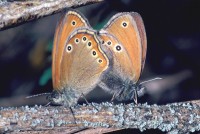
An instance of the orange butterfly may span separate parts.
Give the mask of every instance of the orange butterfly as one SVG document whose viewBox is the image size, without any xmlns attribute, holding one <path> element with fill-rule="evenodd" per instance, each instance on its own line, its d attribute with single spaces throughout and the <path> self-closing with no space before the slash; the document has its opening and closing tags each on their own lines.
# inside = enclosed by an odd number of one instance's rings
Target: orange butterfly
<svg viewBox="0 0 200 134">
<path fill-rule="evenodd" d="M 100 29 L 99 36 L 103 39 L 104 43 L 103 46 L 108 47 L 112 53 L 111 54 L 113 58 L 112 68 L 107 75 L 107 79 L 103 79 L 99 85 L 104 89 L 110 92 L 113 92 L 117 100 L 123 100 L 134 99 L 137 104 L 137 92 L 138 88 L 137 83 L 140 77 L 142 70 L 143 70 L 146 57 L 147 44 L 145 28 L 141 17 L 138 13 L 132 12 L 125 12 L 123 13 L 119 13 L 113 16 L 108 23 L 101 31 Z"/>
</svg>

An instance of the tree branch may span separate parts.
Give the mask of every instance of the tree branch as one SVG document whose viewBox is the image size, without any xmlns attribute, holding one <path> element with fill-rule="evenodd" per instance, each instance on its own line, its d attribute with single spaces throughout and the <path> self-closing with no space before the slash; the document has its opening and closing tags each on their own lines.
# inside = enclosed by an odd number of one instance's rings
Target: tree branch
<svg viewBox="0 0 200 134">
<path fill-rule="evenodd" d="M 53 131 L 58 132 L 63 131 L 68 133 L 72 131 L 87 127 L 90 128 L 111 128 L 115 129 L 128 128 L 135 128 L 141 131 L 148 129 L 158 129 L 164 132 L 171 132 L 182 133 L 198 131 L 200 130 L 200 100 L 195 101 L 175 103 L 160 106 L 156 105 L 141 104 L 137 105 L 132 104 L 124 105 L 122 104 L 114 105 L 110 103 L 106 103 L 98 104 L 94 103 L 91 105 L 79 105 L 72 108 L 76 119 L 76 124 L 72 115 L 72 114 L 68 108 L 61 106 L 56 107 L 54 106 L 45 107 L 43 106 L 38 106 L 30 107 L 26 106 L 18 108 L 1 108 L 0 113 L 0 131 L 1 133 L 13 131 L 29 131 L 33 132 L 38 131 L 43 132 Z M 97 107 L 98 111 L 95 109 Z"/>
<path fill-rule="evenodd" d="M 11 2 L 3 1 L 5 2 L 0 1 L 0 30 L 3 30 L 23 23 L 49 15 L 56 13 L 60 11 L 65 8 L 73 7 L 77 7 L 88 4 L 104 1 L 102 0 L 27 0 L 25 1 L 17 1 Z"/>
</svg>

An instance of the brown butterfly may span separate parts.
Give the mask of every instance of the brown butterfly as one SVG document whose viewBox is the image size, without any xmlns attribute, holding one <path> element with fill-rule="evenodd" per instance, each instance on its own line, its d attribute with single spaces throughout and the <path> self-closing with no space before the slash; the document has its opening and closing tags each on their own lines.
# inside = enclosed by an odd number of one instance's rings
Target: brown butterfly
<svg viewBox="0 0 200 134">
<path fill-rule="evenodd" d="M 52 63 L 52 75 L 54 92 L 49 100 L 54 104 L 69 106 L 69 107 L 76 104 L 81 95 L 86 94 L 94 88 L 100 81 L 103 74 L 104 74 L 108 67 L 109 62 L 107 57 L 101 48 L 99 44 L 101 43 L 99 39 L 96 34 L 96 31 L 92 30 L 84 17 L 79 13 L 75 11 L 68 11 L 61 19 L 57 26 L 55 35 L 54 40 L 53 56 Z"/>
<path fill-rule="evenodd" d="M 88 22 L 87 21 L 81 14 L 74 11 L 68 11 L 67 13 L 62 16 L 58 24 L 57 25 L 54 38 L 54 42 L 52 56 L 52 72 L 53 88 L 59 90 L 63 87 L 61 84 L 62 79 L 61 81 L 60 77 L 61 73 L 60 69 L 61 69 L 60 65 L 62 58 L 63 53 L 65 45 L 66 45 L 66 41 L 69 37 L 70 35 L 75 29 L 83 27 L 90 27 Z"/>
<path fill-rule="evenodd" d="M 109 48 L 110 51 L 113 58 L 112 65 L 112 69 L 107 73 L 105 78 L 100 82 L 99 86 L 103 89 L 109 92 L 114 93 L 114 97 L 118 100 L 126 100 L 133 99 L 137 104 L 137 90 L 140 90 L 141 87 L 137 86 L 137 83 L 144 67 L 146 57 L 147 43 L 146 34 L 143 22 L 141 17 L 138 13 L 132 12 L 126 12 L 122 13 L 119 13 L 113 16 L 107 24 L 103 29 L 99 31 L 99 36 L 103 39 L 104 43 L 103 46 Z"/>
</svg>

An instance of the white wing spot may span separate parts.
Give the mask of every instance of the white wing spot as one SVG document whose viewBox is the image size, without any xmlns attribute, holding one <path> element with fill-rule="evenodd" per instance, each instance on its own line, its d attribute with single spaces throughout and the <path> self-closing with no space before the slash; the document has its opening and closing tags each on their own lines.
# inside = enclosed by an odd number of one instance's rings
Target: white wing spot
<svg viewBox="0 0 200 134">
<path fill-rule="evenodd" d="M 69 43 L 66 47 L 66 51 L 67 53 L 71 53 L 73 49 L 73 46 L 70 44 Z"/>
<path fill-rule="evenodd" d="M 96 51 L 94 50 L 92 50 L 92 55 L 93 57 L 97 57 L 98 55 Z"/>
<path fill-rule="evenodd" d="M 85 36 L 82 37 L 82 42 L 86 42 L 87 41 L 87 37 Z"/>
<path fill-rule="evenodd" d="M 121 52 L 122 50 L 122 46 L 120 44 L 116 44 L 114 47 L 114 51 L 117 52 Z"/>
<path fill-rule="evenodd" d="M 121 25 L 123 28 L 127 28 L 128 26 L 128 22 L 124 21 L 122 21 Z"/>
<path fill-rule="evenodd" d="M 71 25 L 74 26 L 76 25 L 76 21 L 74 20 L 72 20 Z"/>
<path fill-rule="evenodd" d="M 74 41 L 77 45 L 80 41 L 78 38 L 75 38 Z"/>
</svg>

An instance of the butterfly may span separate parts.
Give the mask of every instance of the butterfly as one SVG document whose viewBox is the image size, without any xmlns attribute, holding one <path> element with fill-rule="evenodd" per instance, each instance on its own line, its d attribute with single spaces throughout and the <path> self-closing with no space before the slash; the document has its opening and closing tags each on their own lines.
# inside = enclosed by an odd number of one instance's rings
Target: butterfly
<svg viewBox="0 0 200 134">
<path fill-rule="evenodd" d="M 145 29 L 143 21 L 141 17 L 138 13 L 134 12 L 122 12 L 124 13 L 119 13 L 113 16 L 109 21 L 104 27 L 103 29 L 99 31 L 99 35 L 103 41 L 103 46 L 108 48 L 112 52 L 111 54 L 113 58 L 112 69 L 107 73 L 107 77 L 100 82 L 99 86 L 106 90 L 106 91 L 114 93 L 114 98 L 116 97 L 117 100 L 127 100 L 134 99 L 135 103 L 137 103 L 137 91 L 144 87 L 139 87 L 137 83 L 143 70 L 146 58 L 147 42 Z"/>
<path fill-rule="evenodd" d="M 52 58 L 52 78 L 54 91 L 50 100 L 55 104 L 59 104 L 71 107 L 76 104 L 78 100 L 82 95 L 86 94 L 98 86 L 110 93 L 114 94 L 114 99 L 121 100 L 134 99 L 136 101 L 138 88 L 137 83 L 144 67 L 147 45 L 145 29 L 141 16 L 137 13 L 133 12 L 119 13 L 113 16 L 104 28 L 99 31 L 94 31 L 85 18 L 85 17 L 76 11 L 70 10 L 61 18 L 57 26 L 54 39 L 54 44 Z"/>
<path fill-rule="evenodd" d="M 72 106 L 76 104 L 78 100 L 82 95 L 86 94 L 94 88 L 101 79 L 102 74 L 104 74 L 108 67 L 109 62 L 107 57 L 99 45 L 101 42 L 96 32 L 90 26 L 85 18 L 81 14 L 76 11 L 69 11 L 63 16 L 62 16 L 56 28 L 54 40 L 53 52 L 52 57 L 52 78 L 54 91 L 50 101 L 54 104 L 59 105 Z"/>
</svg>

